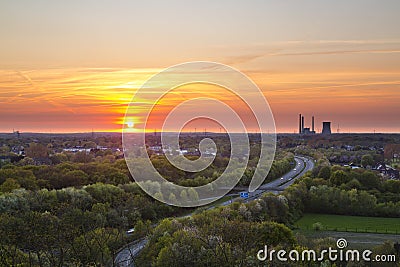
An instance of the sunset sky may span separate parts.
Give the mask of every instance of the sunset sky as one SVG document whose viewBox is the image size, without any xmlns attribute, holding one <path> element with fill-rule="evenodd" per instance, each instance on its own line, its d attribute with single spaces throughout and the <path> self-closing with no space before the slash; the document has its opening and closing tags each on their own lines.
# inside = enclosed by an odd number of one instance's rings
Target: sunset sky
<svg viewBox="0 0 400 267">
<path fill-rule="evenodd" d="M 349 0 L 323 1 L 319 0 L 207 1 L 140 1 L 60 0 L 0 1 L 0 132 L 10 132 L 14 129 L 24 132 L 78 132 L 99 131 L 120 131 L 127 105 L 136 91 L 149 77 L 169 66 L 189 61 L 214 61 L 232 66 L 250 77 L 260 88 L 271 106 L 278 132 L 292 133 L 298 129 L 298 113 L 306 116 L 306 126 L 310 126 L 312 114 L 316 119 L 316 131 L 321 130 L 322 121 L 331 121 L 334 133 L 339 126 L 341 132 L 400 132 L 400 0 Z M 171 96 L 163 102 L 180 103 Z M 132 118 L 134 124 L 143 118 Z M 152 128 L 162 127 L 153 122 Z"/>
</svg>

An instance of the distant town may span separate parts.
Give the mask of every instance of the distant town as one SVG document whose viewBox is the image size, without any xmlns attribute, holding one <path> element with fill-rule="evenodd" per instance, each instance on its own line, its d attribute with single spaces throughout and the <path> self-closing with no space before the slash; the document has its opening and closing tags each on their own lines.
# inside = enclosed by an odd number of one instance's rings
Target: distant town
<svg viewBox="0 0 400 267">
<path fill-rule="evenodd" d="M 231 147 L 228 133 L 181 133 L 178 147 L 162 145 L 160 132 L 146 134 L 145 146 L 141 146 L 139 151 L 147 154 L 156 171 L 169 181 L 182 187 L 166 195 L 161 188 L 169 185 L 149 180 L 141 185 L 169 204 L 158 201 L 146 194 L 132 176 L 146 175 L 141 170 L 141 159 L 132 162 L 139 167 L 139 172 L 131 174 L 126 162 L 134 160 L 124 156 L 121 133 L 96 133 L 56 134 L 26 133 L 18 131 L 0 134 L 0 237 L 0 262 L 13 262 L 23 266 L 77 266 L 89 266 L 95 263 L 100 266 L 163 266 L 166 261 L 173 267 L 177 261 L 182 266 L 189 266 L 194 260 L 180 257 L 189 251 L 201 262 L 197 266 L 219 266 L 232 266 L 244 260 L 251 262 L 267 240 L 272 248 L 292 248 L 297 246 L 318 251 L 321 243 L 336 248 L 336 236 L 345 237 L 355 246 L 389 255 L 398 255 L 400 247 L 397 242 L 400 238 L 400 134 L 332 134 L 329 122 L 324 122 L 321 133 L 315 132 L 314 117 L 311 118 L 311 127 L 306 127 L 303 116 L 299 115 L 299 132 L 291 134 L 277 134 L 275 158 L 263 184 L 255 191 L 249 192 L 248 187 L 258 166 L 262 136 L 256 133 L 248 133 L 250 152 L 231 159 Z M 197 208 L 181 208 L 173 205 L 181 200 L 202 199 L 193 188 L 213 182 L 223 173 L 230 162 L 237 164 L 246 156 L 250 159 L 238 183 L 221 199 Z M 193 161 L 202 156 L 215 158 L 207 168 L 196 173 L 187 172 L 177 168 L 169 162 L 167 156 L 183 156 Z M 205 138 L 212 138 L 217 149 L 209 147 L 200 154 L 199 143 Z M 227 258 L 219 256 L 220 248 L 226 253 Z M 134 143 L 137 134 L 130 134 Z M 218 186 L 212 190 L 225 190 Z"/>
</svg>

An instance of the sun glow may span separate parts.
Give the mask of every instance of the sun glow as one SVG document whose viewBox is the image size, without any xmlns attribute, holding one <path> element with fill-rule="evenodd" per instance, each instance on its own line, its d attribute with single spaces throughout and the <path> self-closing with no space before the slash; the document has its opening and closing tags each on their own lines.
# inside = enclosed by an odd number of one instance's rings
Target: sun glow
<svg viewBox="0 0 400 267">
<path fill-rule="evenodd" d="M 176 105 L 185 100 L 204 96 L 218 99 L 240 109 L 236 98 L 215 88 L 200 86 L 193 88 L 188 85 L 173 91 L 160 100 L 151 118 L 145 122 L 142 105 L 147 103 L 139 103 L 125 119 L 126 110 L 134 94 L 154 72 L 154 69 L 47 69 L 24 71 L 0 70 L 0 101 L 2 108 L 0 131 L 8 132 L 10 127 L 26 132 L 81 132 L 96 131 L 121 132 L 122 128 L 131 132 L 137 132 L 144 128 L 147 133 L 162 129 L 163 119 Z M 317 126 L 323 120 L 330 120 L 339 125 L 344 132 L 350 131 L 369 132 L 374 130 L 369 128 L 371 124 L 385 132 L 398 132 L 398 104 L 400 99 L 398 78 L 399 71 L 384 72 L 364 71 L 328 72 L 311 71 L 302 73 L 290 72 L 284 73 L 246 72 L 262 90 L 270 103 L 276 119 L 278 132 L 292 132 L 297 124 L 295 115 L 301 110 L 304 114 L 317 115 Z M 211 126 L 203 125 L 191 125 L 189 132 L 206 128 L 211 131 Z M 197 109 L 193 106 L 193 111 L 187 111 L 195 113 Z M 220 131 L 219 126 L 215 131 Z"/>
</svg>

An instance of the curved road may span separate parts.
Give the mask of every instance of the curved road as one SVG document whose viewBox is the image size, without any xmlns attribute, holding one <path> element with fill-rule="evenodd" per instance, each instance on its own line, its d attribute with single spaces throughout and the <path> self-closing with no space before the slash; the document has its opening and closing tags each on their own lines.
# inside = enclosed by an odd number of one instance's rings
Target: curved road
<svg viewBox="0 0 400 267">
<path fill-rule="evenodd" d="M 274 189 L 277 189 L 277 191 L 282 191 L 292 184 L 293 184 L 296 179 L 303 176 L 306 172 L 314 168 L 314 160 L 304 157 L 299 156 L 295 156 L 295 167 L 290 171 L 281 177 L 281 178 L 260 186 L 259 190 L 263 190 L 266 191 Z"/>
<path fill-rule="evenodd" d="M 308 171 L 312 170 L 315 166 L 314 159 L 306 158 L 308 157 L 299 156 L 295 156 L 295 159 L 297 163 L 296 167 L 290 172 L 284 175 L 283 178 L 290 181 L 279 187 L 281 188 L 279 189 L 285 189 L 292 184 L 293 184 L 296 179 L 302 177 Z M 292 172 L 296 173 L 294 178 L 290 180 L 290 177 L 286 177 L 286 176 L 291 174 L 291 172 Z"/>
<path fill-rule="evenodd" d="M 112 266 L 125 267 L 132 267 L 134 266 L 134 262 L 133 260 L 145 246 L 147 244 L 148 240 L 147 239 L 143 239 L 133 243 L 127 245 L 127 246 L 120 250 L 114 260 L 114 265 Z"/>
<path fill-rule="evenodd" d="M 251 196 L 245 201 L 247 202 L 256 199 L 264 193 L 269 192 L 278 193 L 282 191 L 288 187 L 295 182 L 295 180 L 301 177 L 308 171 L 314 169 L 314 160 L 303 156 L 295 156 L 295 167 L 290 171 L 281 177 L 281 178 L 262 185 L 254 192 L 249 194 Z M 221 204 L 223 206 L 227 205 L 231 203 L 231 201 L 227 201 Z"/>
<path fill-rule="evenodd" d="M 284 175 L 279 179 L 275 180 L 263 185 L 253 193 L 251 195 L 246 201 L 250 201 L 256 199 L 262 194 L 266 192 L 277 192 L 282 191 L 292 184 L 293 184 L 295 180 L 301 177 L 308 171 L 314 168 L 314 160 L 306 157 L 300 156 L 295 156 L 295 167 L 290 171 Z M 148 240 L 144 239 L 138 242 L 132 243 L 120 250 L 116 257 L 114 261 L 114 266 L 121 267 L 134 267 L 134 259 L 146 245 L 147 241 Z M 213 208 L 220 206 L 224 206 L 228 205 L 232 203 L 231 200 L 212 207 Z"/>
</svg>

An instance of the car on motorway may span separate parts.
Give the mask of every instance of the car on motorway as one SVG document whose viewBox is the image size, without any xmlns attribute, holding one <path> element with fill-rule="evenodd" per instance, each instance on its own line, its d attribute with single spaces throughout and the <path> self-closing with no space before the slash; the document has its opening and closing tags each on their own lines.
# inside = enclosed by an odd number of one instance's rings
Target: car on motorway
<svg viewBox="0 0 400 267">
<path fill-rule="evenodd" d="M 132 228 L 128 230 L 127 229 L 126 233 L 128 236 L 132 235 L 134 233 L 135 229 L 133 228 Z"/>
</svg>

